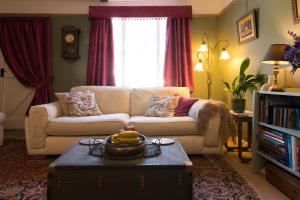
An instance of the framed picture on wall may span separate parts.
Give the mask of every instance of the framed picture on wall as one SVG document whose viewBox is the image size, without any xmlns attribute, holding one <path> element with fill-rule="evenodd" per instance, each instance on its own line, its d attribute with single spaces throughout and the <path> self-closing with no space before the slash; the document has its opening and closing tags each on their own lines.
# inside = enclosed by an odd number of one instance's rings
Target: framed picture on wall
<svg viewBox="0 0 300 200">
<path fill-rule="evenodd" d="M 252 11 L 245 15 L 239 19 L 238 18 L 237 22 L 238 40 L 239 44 L 243 44 L 250 41 L 257 39 L 258 37 L 257 31 L 256 22 L 255 10 L 252 10 Z"/>
<path fill-rule="evenodd" d="M 292 4 L 293 10 L 294 21 L 295 23 L 299 23 L 300 21 L 300 0 L 292 0 Z"/>
</svg>

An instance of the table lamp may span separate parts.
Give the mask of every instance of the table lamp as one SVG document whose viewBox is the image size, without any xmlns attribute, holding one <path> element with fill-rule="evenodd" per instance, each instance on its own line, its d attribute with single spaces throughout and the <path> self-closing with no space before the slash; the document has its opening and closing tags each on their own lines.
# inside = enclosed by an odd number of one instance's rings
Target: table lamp
<svg viewBox="0 0 300 200">
<path fill-rule="evenodd" d="M 274 65 L 273 73 L 274 75 L 274 81 L 272 85 L 269 89 L 269 91 L 283 91 L 283 89 L 278 87 L 278 76 L 277 78 L 279 71 L 279 65 L 287 65 L 290 63 L 285 59 L 284 58 L 285 50 L 287 45 L 285 44 L 272 44 L 269 48 L 266 54 L 262 63 L 266 64 L 270 64 Z"/>
</svg>

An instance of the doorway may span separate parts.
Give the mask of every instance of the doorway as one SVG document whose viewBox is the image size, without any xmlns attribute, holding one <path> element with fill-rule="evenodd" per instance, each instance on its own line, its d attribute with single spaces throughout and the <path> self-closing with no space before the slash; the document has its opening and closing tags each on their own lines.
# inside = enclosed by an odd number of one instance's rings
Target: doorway
<svg viewBox="0 0 300 200">
<path fill-rule="evenodd" d="M 0 51 L 0 72 L 3 71 L 0 74 L 0 112 L 4 112 L 6 115 L 6 119 L 4 127 L 6 129 L 24 129 L 25 124 L 26 112 L 30 104 L 35 92 L 34 88 L 28 87 L 23 86 L 16 78 L 7 65 L 3 57 L 1 50 Z"/>
</svg>

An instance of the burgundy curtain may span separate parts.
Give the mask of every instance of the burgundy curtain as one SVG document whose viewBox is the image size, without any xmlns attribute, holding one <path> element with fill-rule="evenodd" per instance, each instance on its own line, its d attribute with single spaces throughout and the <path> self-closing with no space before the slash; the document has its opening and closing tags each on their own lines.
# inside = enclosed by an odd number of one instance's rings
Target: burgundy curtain
<svg viewBox="0 0 300 200">
<path fill-rule="evenodd" d="M 191 93 L 194 89 L 194 83 L 193 74 L 192 59 L 191 36 L 191 18 L 187 17 L 182 18 L 167 18 L 166 47 L 165 59 L 164 76 L 165 86 L 184 86 L 189 87 Z"/>
<path fill-rule="evenodd" d="M 109 18 L 91 18 L 91 26 L 90 33 L 88 62 L 87 75 L 87 85 L 115 86 L 114 71 L 114 50 L 113 43 L 112 20 Z"/>
<path fill-rule="evenodd" d="M 191 57 L 191 41 L 190 19 L 192 16 L 192 6 L 89 6 L 89 15 L 91 19 L 91 25 L 89 49 L 89 54 L 87 80 L 89 85 L 115 85 L 114 74 L 113 34 L 111 17 L 168 17 L 167 36 L 167 46 L 165 72 L 166 85 L 183 86 L 189 86 L 192 92 L 193 88 L 193 79 Z M 174 70 L 172 66 L 177 66 Z"/>
<path fill-rule="evenodd" d="M 52 72 L 51 37 L 51 22 L 49 18 L 25 18 L 13 17 L 5 18 L 0 18 L 0 47 L 5 60 L 8 66 L 19 81 L 25 86 L 30 87 L 34 87 L 36 91 L 32 101 L 31 106 L 50 102 L 52 97 L 51 93 L 52 89 L 52 82 L 51 84 Z"/>
</svg>

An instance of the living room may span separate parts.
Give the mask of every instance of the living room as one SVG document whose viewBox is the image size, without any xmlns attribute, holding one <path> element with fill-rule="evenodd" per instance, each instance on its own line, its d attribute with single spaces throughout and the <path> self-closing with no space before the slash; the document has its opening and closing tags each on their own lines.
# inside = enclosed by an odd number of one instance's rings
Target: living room
<svg viewBox="0 0 300 200">
<path fill-rule="evenodd" d="M 299 55 L 297 47 L 299 43 L 300 1 L 296 0 L 152 0 L 110 0 L 102 2 L 98 0 L 2 0 L 0 4 L 0 94 L 0 141 L 4 141 L 0 148 L 0 199 L 72 199 L 70 192 L 78 199 L 119 199 L 111 186 L 128 185 L 128 191 L 120 190 L 120 196 L 130 195 L 131 199 L 297 199 L 300 195 L 299 155 L 298 98 L 300 94 L 300 73 L 297 69 Z M 71 174 L 60 179 L 60 167 L 72 157 L 79 159 L 77 149 L 103 145 L 109 135 L 112 144 L 116 133 L 122 135 L 121 128 L 134 135 L 135 131 L 142 135 L 139 139 L 152 148 L 146 141 L 151 141 L 158 155 L 146 159 L 139 166 L 144 167 L 158 160 L 162 171 L 167 164 L 169 171 L 151 172 L 153 179 L 148 178 L 146 170 L 136 176 L 137 183 L 123 181 L 129 178 L 123 174 L 106 173 L 94 175 L 100 190 L 94 193 L 89 191 L 95 189 L 91 179 Z M 67 126 L 62 124 L 69 120 L 60 103 L 51 103 L 60 100 L 58 93 L 68 93 L 72 89 L 73 93 L 89 90 L 88 98 L 95 99 L 106 125 L 86 125 L 99 118 L 72 117 L 72 123 Z M 176 111 L 180 106 L 180 99 L 188 99 L 190 106 L 183 117 L 154 117 L 149 101 L 154 101 L 154 95 L 177 98 Z M 255 82 L 236 96 L 232 83 L 239 74 L 238 79 L 257 78 Z M 39 30 L 27 38 L 22 29 L 14 29 L 14 22 L 23 28 L 26 20 L 30 27 L 37 26 L 35 20 L 40 20 Z M 180 161 L 189 169 L 177 174 L 168 166 Z M 120 166 L 133 165 L 141 158 L 126 160 L 108 161 L 108 166 L 115 162 Z M 263 146 L 265 138 L 261 139 L 260 134 L 275 138 L 276 148 Z M 176 29 L 169 18 L 185 18 L 181 30 Z M 233 105 L 231 96 L 245 99 L 245 109 Z M 90 160 L 102 160 L 97 165 L 105 172 L 105 159 L 101 152 Z M 95 139 L 92 133 L 96 131 L 107 133 Z M 74 175 L 83 182 L 92 182 L 85 185 L 69 177 Z M 99 26 L 98 19 L 107 19 L 101 22 L 110 26 Z M 63 185 L 66 181 L 65 190 L 50 185 Z M 212 110 L 218 112 L 218 116 L 210 116 Z M 178 158 L 170 159 L 176 150 Z M 186 62 L 179 59 L 174 59 L 175 53 Z M 43 63 L 40 68 L 36 67 L 38 62 Z M 133 195 L 135 185 L 138 195 Z M 50 103 L 44 107 L 35 105 Z M 82 168 L 88 160 L 76 168 Z M 50 84 L 51 91 L 44 88 Z M 58 157 L 68 151 L 65 157 Z M 74 180 L 74 186 L 67 185 Z M 78 141 L 86 144 L 80 146 Z M 223 82 L 228 82 L 229 88 Z M 260 77 L 266 78 L 261 82 Z M 113 86 L 108 88 L 99 86 Z"/>
</svg>

